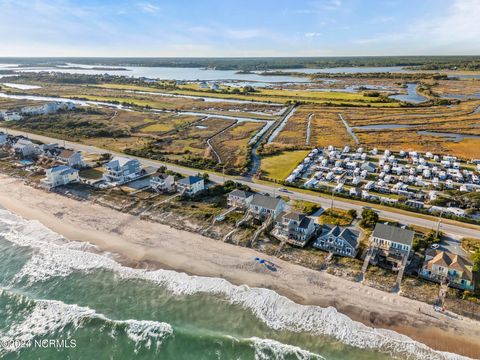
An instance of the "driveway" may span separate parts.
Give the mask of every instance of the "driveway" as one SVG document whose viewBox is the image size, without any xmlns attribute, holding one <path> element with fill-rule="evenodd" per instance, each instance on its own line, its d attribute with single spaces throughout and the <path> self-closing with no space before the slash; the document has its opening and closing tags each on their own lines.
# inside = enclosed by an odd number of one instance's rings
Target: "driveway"
<svg viewBox="0 0 480 360">
<path fill-rule="evenodd" d="M 461 248 L 461 240 L 446 236 L 442 238 L 442 239 L 439 243 L 439 250 L 447 251 L 456 254 L 463 256 L 467 255 L 466 251 Z"/>
</svg>

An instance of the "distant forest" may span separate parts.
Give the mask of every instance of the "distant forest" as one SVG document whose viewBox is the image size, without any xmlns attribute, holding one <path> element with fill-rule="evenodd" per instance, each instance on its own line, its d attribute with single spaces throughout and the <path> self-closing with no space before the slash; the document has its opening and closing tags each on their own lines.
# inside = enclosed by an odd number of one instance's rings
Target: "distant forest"
<svg viewBox="0 0 480 360">
<path fill-rule="evenodd" d="M 212 68 L 220 70 L 231 70 L 246 71 L 280 69 L 322 68 L 333 67 L 360 67 L 383 66 L 396 66 L 413 67 L 428 70 L 443 70 L 447 69 L 470 70 L 480 70 L 480 56 L 380 56 L 376 57 L 269 57 L 247 58 L 122 58 L 81 57 L 77 58 L 72 57 L 64 58 L 0 58 L 0 63 L 6 63 L 33 66 L 47 66 L 64 65 L 68 63 L 98 66 L 133 66 L 156 67 L 173 67 Z"/>
</svg>

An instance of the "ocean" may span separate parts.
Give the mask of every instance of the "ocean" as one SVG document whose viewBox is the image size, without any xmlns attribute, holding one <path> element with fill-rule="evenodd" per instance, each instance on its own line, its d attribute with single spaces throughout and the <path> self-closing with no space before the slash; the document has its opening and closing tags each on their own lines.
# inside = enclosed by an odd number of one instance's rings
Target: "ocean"
<svg viewBox="0 0 480 360">
<path fill-rule="evenodd" d="M 433 351 L 426 346 L 392 331 L 373 329 L 353 321 L 333 308 L 298 305 L 268 289 L 236 286 L 222 279 L 192 276 L 169 270 L 150 271 L 125 267 L 116 262 L 113 255 L 99 252 L 93 245 L 66 240 L 36 221 L 28 221 L 0 208 L 0 359 L 173 359 L 177 360 L 226 359 L 281 359 L 330 359 L 334 360 L 359 359 L 461 359 L 457 355 Z"/>
</svg>

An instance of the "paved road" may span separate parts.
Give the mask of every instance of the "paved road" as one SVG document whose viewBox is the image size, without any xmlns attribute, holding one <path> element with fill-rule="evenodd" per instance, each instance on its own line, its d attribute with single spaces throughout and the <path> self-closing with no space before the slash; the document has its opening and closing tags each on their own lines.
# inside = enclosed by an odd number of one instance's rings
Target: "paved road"
<svg viewBox="0 0 480 360">
<path fill-rule="evenodd" d="M 254 190 L 259 192 L 268 193 L 272 195 L 284 195 L 294 200 L 302 200 L 317 203 L 326 208 L 331 207 L 331 199 L 294 191 L 280 192 L 279 187 L 269 184 L 262 184 L 254 183 L 247 179 L 241 179 L 217 174 L 209 173 L 210 180 L 217 183 L 223 183 L 223 181 L 231 179 L 249 186 Z M 401 223 L 419 226 L 427 228 L 436 229 L 439 220 L 433 216 L 428 219 L 422 218 L 414 213 L 401 213 L 382 210 L 378 210 L 380 216 Z M 441 231 L 453 237 L 469 237 L 480 238 L 480 226 L 473 228 L 467 227 L 458 222 L 454 223 L 441 223 Z M 150 166 L 154 167 L 165 166 L 170 170 L 187 175 L 195 175 L 202 171 L 197 169 L 193 169 L 152 160 L 136 157 L 145 166 Z M 124 156 L 126 155 L 91 146 L 65 141 L 66 146 L 79 151 L 96 154 L 109 153 L 113 155 Z M 59 139 L 2 128 L 0 128 L 1 131 L 7 132 L 13 135 L 22 135 L 27 136 L 32 139 L 47 143 L 58 143 L 63 145 L 64 141 Z M 347 209 L 355 209 L 360 214 L 363 205 L 354 204 L 342 199 L 334 199 L 334 205 L 336 208 Z M 365 203 L 365 205 L 374 208 L 375 204 L 369 204 Z"/>
</svg>

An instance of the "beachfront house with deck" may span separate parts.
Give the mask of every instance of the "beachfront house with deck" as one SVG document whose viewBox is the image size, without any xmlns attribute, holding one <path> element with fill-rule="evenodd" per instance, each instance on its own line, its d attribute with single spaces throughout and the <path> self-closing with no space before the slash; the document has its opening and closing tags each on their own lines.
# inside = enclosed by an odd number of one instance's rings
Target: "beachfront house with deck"
<svg viewBox="0 0 480 360">
<path fill-rule="evenodd" d="M 82 155 L 80 152 L 69 149 L 59 149 L 55 158 L 71 167 L 76 168 L 82 168 L 84 165 L 84 163 Z"/>
<path fill-rule="evenodd" d="M 271 233 L 280 240 L 299 247 L 304 247 L 314 235 L 317 229 L 317 226 L 313 219 L 304 214 L 296 212 L 289 212 L 287 213 L 282 211 L 276 216 L 274 228 Z"/>
<path fill-rule="evenodd" d="M 105 171 L 103 177 L 104 181 L 111 184 L 120 185 L 136 179 L 141 176 L 141 171 L 140 162 L 136 159 L 132 159 L 125 157 L 115 157 L 103 166 Z"/>
<path fill-rule="evenodd" d="M 285 205 L 284 201 L 281 199 L 265 195 L 255 194 L 252 199 L 249 205 L 249 209 L 251 213 L 256 220 L 263 220 L 271 216 L 276 217 L 283 209 Z"/>
<path fill-rule="evenodd" d="M 206 189 L 205 184 L 205 182 L 203 178 L 198 176 L 189 176 L 179 180 L 177 183 L 177 187 L 180 192 L 187 196 L 193 196 L 205 190 Z"/>
<path fill-rule="evenodd" d="M 26 139 L 20 138 L 13 146 L 14 153 L 23 158 L 26 158 L 33 157 L 39 153 L 39 149 L 37 145 Z"/>
<path fill-rule="evenodd" d="M 323 224 L 321 235 L 312 243 L 313 247 L 330 252 L 336 255 L 351 257 L 355 257 L 357 253 L 359 244 L 359 234 L 358 232 L 347 227 L 343 227 L 336 225 Z"/>
<path fill-rule="evenodd" d="M 59 165 L 46 170 L 46 177 L 42 181 L 43 185 L 50 189 L 58 186 L 65 185 L 75 182 L 79 182 L 79 171 L 68 166 L 64 165 Z"/>
<path fill-rule="evenodd" d="M 175 180 L 174 176 L 165 174 L 166 173 L 160 173 L 155 175 L 150 178 L 150 185 L 152 189 L 160 193 L 171 193 L 175 191 L 176 189 Z"/>
<path fill-rule="evenodd" d="M 447 250 L 430 248 L 426 251 L 425 258 L 420 275 L 424 278 L 439 283 L 447 282 L 450 286 L 465 290 L 474 291 L 473 270 L 473 262 L 465 256 L 453 253 Z"/>
<path fill-rule="evenodd" d="M 239 208 L 244 209 L 248 208 L 250 203 L 253 199 L 254 193 L 248 191 L 240 190 L 236 189 L 229 193 L 227 199 L 227 203 L 229 207 L 235 207 Z"/>
<path fill-rule="evenodd" d="M 370 239 L 370 245 L 373 250 L 373 255 L 370 262 L 374 264 L 381 264 L 396 270 L 401 266 L 406 264 L 412 247 L 414 236 L 414 231 L 407 229 L 395 226 L 379 223 L 377 223 Z"/>
</svg>

